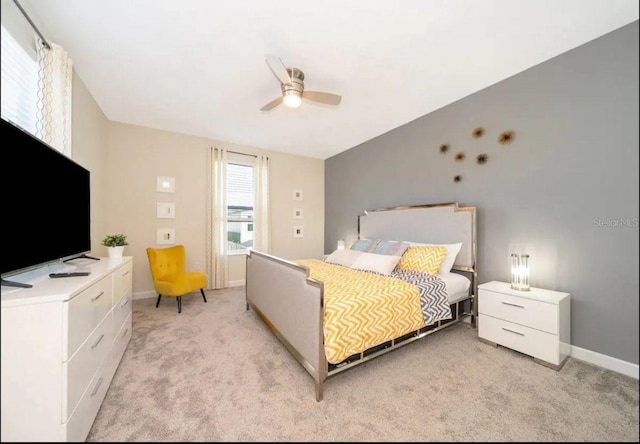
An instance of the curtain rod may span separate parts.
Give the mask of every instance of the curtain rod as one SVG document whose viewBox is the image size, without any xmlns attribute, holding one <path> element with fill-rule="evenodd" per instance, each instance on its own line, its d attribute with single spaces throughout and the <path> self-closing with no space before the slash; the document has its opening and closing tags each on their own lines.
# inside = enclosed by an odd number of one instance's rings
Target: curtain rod
<svg viewBox="0 0 640 444">
<path fill-rule="evenodd" d="M 229 153 L 237 154 L 241 155 L 248 156 L 256 158 L 258 157 L 258 155 L 243 153 L 229 150 L 225 150 Z M 215 148 L 214 146 L 214 149 L 218 149 L 220 148 Z M 268 160 L 268 156 L 264 156 L 267 157 Z"/>
<path fill-rule="evenodd" d="M 229 153 L 237 154 L 241 155 L 248 156 L 256 158 L 259 157 L 256 155 L 243 153 L 229 150 L 226 151 Z"/>
<path fill-rule="evenodd" d="M 38 35 L 42 41 L 43 45 L 48 49 L 50 50 L 51 48 L 50 44 L 47 41 L 30 18 L 26 12 L 18 2 L 17 0 L 13 0 L 13 1 L 18 8 L 31 26 Z"/>
</svg>

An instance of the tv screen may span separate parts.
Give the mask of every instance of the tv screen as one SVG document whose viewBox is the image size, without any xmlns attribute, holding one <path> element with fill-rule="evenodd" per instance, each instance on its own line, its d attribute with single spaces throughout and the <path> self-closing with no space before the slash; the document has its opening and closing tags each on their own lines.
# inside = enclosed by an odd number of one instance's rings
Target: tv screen
<svg viewBox="0 0 640 444">
<path fill-rule="evenodd" d="M 1 119 L 4 144 L 2 159 L 3 169 L 2 173 L 3 237 L 1 249 L 2 263 L 0 273 L 3 277 L 26 271 L 56 260 L 67 259 L 87 253 L 91 250 L 90 228 L 90 172 L 53 148 L 5 119 Z"/>
</svg>

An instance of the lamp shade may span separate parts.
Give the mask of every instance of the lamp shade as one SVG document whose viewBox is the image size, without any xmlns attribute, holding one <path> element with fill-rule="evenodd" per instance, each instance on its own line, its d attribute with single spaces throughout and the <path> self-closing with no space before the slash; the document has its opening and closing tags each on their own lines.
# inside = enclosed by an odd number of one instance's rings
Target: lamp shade
<svg viewBox="0 0 640 444">
<path fill-rule="evenodd" d="M 511 254 L 511 288 L 520 291 L 529 291 L 530 288 L 529 283 L 529 254 Z"/>
</svg>

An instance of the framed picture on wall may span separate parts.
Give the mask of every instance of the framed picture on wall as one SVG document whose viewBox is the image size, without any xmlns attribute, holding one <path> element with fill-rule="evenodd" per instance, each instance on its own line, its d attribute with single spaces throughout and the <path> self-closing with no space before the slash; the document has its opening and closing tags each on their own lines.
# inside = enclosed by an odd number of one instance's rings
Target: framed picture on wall
<svg viewBox="0 0 640 444">
<path fill-rule="evenodd" d="M 298 201 L 302 201 L 303 199 L 303 190 L 299 189 L 294 189 L 293 192 L 293 200 Z"/>
<path fill-rule="evenodd" d="M 293 211 L 293 219 L 303 219 L 303 209 L 299 208 L 294 208 Z"/>
</svg>

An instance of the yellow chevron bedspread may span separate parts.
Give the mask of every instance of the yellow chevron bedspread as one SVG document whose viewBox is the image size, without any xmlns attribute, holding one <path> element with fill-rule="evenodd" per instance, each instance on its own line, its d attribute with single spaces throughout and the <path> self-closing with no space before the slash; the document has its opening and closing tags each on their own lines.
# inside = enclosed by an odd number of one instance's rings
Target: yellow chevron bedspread
<svg viewBox="0 0 640 444">
<path fill-rule="evenodd" d="M 314 259 L 296 260 L 299 265 L 309 268 L 311 278 L 324 282 L 324 331 L 325 351 L 328 362 L 335 364 L 341 362 L 350 356 L 418 329 L 425 325 L 420 302 L 420 291 L 417 287 L 399 279 L 356 270 Z"/>
</svg>

